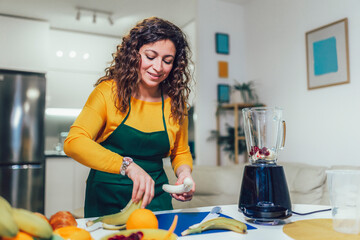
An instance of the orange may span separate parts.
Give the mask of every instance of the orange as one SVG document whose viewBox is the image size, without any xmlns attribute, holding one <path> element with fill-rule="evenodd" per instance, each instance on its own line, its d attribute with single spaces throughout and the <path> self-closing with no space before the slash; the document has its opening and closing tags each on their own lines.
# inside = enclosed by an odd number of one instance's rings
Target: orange
<svg viewBox="0 0 360 240">
<path fill-rule="evenodd" d="M 11 238 L 12 237 L 2 237 L 3 240 L 33 240 L 33 237 L 30 235 L 24 232 L 19 231 L 16 236 Z"/>
<path fill-rule="evenodd" d="M 54 234 L 60 235 L 64 240 L 91 240 L 92 238 L 89 232 L 84 229 L 78 227 L 72 226 L 65 226 L 67 227 L 62 227 L 55 230 L 54 229 Z"/>
<path fill-rule="evenodd" d="M 126 229 L 158 229 L 158 221 L 155 215 L 151 210 L 145 209 L 137 209 L 131 213 L 126 223 Z"/>
</svg>

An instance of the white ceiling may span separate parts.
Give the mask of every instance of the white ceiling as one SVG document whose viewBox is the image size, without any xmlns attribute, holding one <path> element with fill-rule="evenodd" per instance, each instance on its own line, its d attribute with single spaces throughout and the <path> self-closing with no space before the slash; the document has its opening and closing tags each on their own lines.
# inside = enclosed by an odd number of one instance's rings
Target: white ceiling
<svg viewBox="0 0 360 240">
<path fill-rule="evenodd" d="M 0 0 L 0 14 L 7 15 L 11 15 L 45 20 L 49 22 L 51 28 L 59 28 L 87 32 L 117 36 L 121 36 L 128 32 L 136 23 L 142 19 L 152 16 L 157 16 L 171 21 L 180 27 L 183 27 L 190 22 L 195 20 L 196 10 L 196 0 Z M 107 14 L 98 13 L 96 19 L 96 23 L 93 23 L 93 13 L 89 11 L 82 11 L 80 19 L 76 21 L 77 7 L 94 9 L 102 11 L 111 12 L 114 24 L 110 25 Z"/>
</svg>

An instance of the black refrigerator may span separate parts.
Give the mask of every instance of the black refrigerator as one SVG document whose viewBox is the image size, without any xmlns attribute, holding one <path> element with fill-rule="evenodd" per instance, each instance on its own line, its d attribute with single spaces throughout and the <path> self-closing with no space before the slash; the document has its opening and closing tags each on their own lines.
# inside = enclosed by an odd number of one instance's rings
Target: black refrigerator
<svg viewBox="0 0 360 240">
<path fill-rule="evenodd" d="M 44 213 L 45 160 L 44 149 L 44 125 L 45 103 L 45 95 L 46 83 L 45 74 L 39 73 L 17 71 L 5 70 L 0 70 L 0 195 L 9 201 L 13 207 L 22 208 L 37 212 Z"/>
</svg>

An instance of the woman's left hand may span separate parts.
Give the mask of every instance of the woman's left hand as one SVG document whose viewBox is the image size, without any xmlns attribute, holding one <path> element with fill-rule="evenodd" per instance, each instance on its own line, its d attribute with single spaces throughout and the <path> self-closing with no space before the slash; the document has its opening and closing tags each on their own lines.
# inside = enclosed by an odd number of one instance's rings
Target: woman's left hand
<svg viewBox="0 0 360 240">
<path fill-rule="evenodd" d="M 177 171 L 177 174 L 178 178 L 176 184 L 176 185 L 183 184 L 185 178 L 189 178 L 192 180 L 193 184 L 193 185 L 192 189 L 188 192 L 187 192 L 180 194 L 171 194 L 172 197 L 179 201 L 190 201 L 192 198 L 195 191 L 195 183 L 191 175 L 191 170 L 189 166 L 185 165 L 184 166 L 180 166 Z"/>
</svg>

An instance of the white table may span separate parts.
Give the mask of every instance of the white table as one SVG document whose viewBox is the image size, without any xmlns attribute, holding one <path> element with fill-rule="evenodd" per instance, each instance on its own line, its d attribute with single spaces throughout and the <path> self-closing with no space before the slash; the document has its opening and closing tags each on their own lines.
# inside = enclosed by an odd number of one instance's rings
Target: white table
<svg viewBox="0 0 360 240">
<path fill-rule="evenodd" d="M 222 214 L 227 215 L 235 219 L 245 222 L 249 225 L 256 227 L 258 229 L 249 230 L 247 234 L 241 234 L 229 231 L 227 232 L 223 232 L 207 234 L 205 232 L 202 234 L 183 236 L 179 236 L 179 239 L 183 240 L 217 240 L 222 239 L 231 240 L 240 239 L 257 240 L 261 239 L 288 240 L 292 239 L 282 232 L 283 225 L 271 226 L 265 226 L 246 222 L 243 214 L 238 211 L 238 205 L 221 205 L 222 210 Z M 330 206 L 316 205 L 304 205 L 294 204 L 292 208 L 293 211 L 301 213 L 309 212 L 319 210 L 328 209 Z M 287 221 L 295 221 L 304 219 L 327 218 L 331 218 L 331 211 L 324 212 L 316 213 L 313 214 L 302 216 L 294 214 Z M 169 211 L 157 212 L 154 214 L 174 212 L 172 213 L 181 212 L 200 212 L 209 211 L 212 209 L 212 205 L 208 207 L 195 208 L 187 209 L 180 209 Z M 99 229 L 91 232 L 92 237 L 97 240 L 104 236 L 105 236 L 117 231 L 113 231 L 107 230 Z M 79 226 L 86 229 L 85 225 L 86 219 L 79 219 L 78 222 Z M 97 228 L 101 226 L 99 222 L 98 225 L 94 225 L 93 228 Z"/>
</svg>

